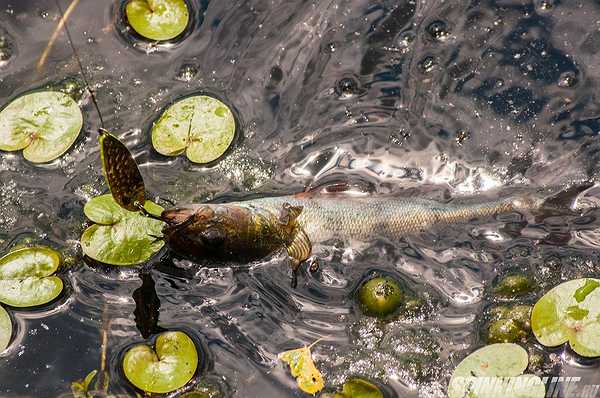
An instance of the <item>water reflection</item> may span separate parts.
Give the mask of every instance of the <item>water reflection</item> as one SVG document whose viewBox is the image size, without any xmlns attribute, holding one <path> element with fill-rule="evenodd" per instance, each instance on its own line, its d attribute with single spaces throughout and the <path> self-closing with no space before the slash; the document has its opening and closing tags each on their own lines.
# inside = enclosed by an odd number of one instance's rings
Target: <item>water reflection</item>
<svg viewBox="0 0 600 398">
<path fill-rule="evenodd" d="M 105 2 L 82 0 L 68 24 L 106 123 L 134 151 L 151 195 L 179 203 L 247 196 L 250 192 L 276 194 L 298 192 L 326 181 L 349 178 L 364 192 L 397 193 L 446 201 L 465 195 L 493 196 L 500 187 L 553 188 L 588 179 L 597 180 L 599 115 L 596 88 L 599 75 L 597 22 L 600 12 L 595 2 L 520 1 L 444 2 L 335 0 L 319 2 L 291 1 L 211 2 L 192 0 L 193 23 L 182 37 L 171 43 L 150 43 L 132 35 L 120 17 L 121 1 L 108 8 Z M 103 334 L 108 335 L 112 393 L 132 393 L 129 385 L 119 374 L 119 359 L 124 348 L 164 329 L 187 328 L 210 357 L 198 383 L 213 381 L 233 396 L 300 396 L 292 379 L 275 358 L 280 350 L 328 336 L 326 343 L 316 346 L 315 357 L 329 384 L 339 385 L 349 375 L 363 375 L 390 386 L 398 396 L 442 397 L 449 374 L 461 356 L 483 343 L 478 320 L 492 301 L 491 291 L 496 277 L 516 269 L 530 272 L 537 284 L 531 300 L 565 279 L 598 275 L 598 187 L 591 188 L 578 201 L 587 214 L 516 214 L 480 220 L 375 243 L 369 247 L 344 247 L 334 241 L 324 247 L 319 272 L 302 274 L 296 290 L 289 285 L 289 270 L 281 255 L 236 268 L 201 267 L 163 252 L 152 261 L 152 271 L 99 266 L 82 257 L 77 242 L 86 222 L 80 207 L 92 196 L 105 192 L 96 143 L 99 120 L 79 82 L 80 75 L 66 38 L 60 35 L 42 75 L 32 70 L 55 27 L 58 11 L 29 0 L 0 6 L 0 99 L 2 104 L 22 92 L 54 83 L 80 94 L 86 122 L 81 138 L 64 158 L 43 167 L 28 164 L 19 154 L 0 152 L 0 246 L 4 251 L 15 236 L 27 232 L 35 240 L 50 239 L 65 249 L 73 264 L 63 275 L 72 287 L 66 300 L 47 311 L 11 312 L 17 326 L 13 344 L 0 360 L 3 396 L 54 396 L 68 391 L 68 384 L 100 366 Z M 229 100 L 238 112 L 244 139 L 222 162 L 199 168 L 180 158 L 161 159 L 150 146 L 148 127 L 161 109 L 175 99 L 205 89 Z M 353 294 L 361 280 L 372 271 L 396 273 L 412 290 L 428 294 L 429 312 L 383 324 L 357 314 Z M 597 363 L 583 360 L 563 348 L 548 350 L 529 341 L 528 347 L 544 356 L 538 373 L 592 376 Z"/>
</svg>

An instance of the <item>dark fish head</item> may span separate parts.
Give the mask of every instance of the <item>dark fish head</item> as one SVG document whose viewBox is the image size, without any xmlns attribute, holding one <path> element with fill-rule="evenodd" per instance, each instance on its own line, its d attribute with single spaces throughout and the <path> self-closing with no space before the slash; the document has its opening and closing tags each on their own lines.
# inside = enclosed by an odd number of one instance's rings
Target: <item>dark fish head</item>
<svg viewBox="0 0 600 398">
<path fill-rule="evenodd" d="M 160 217 L 167 223 L 163 230 L 163 235 L 168 246 L 179 255 L 192 259 L 215 258 L 238 262 L 261 257 L 271 252 L 276 248 L 279 241 L 276 229 L 272 228 L 270 220 L 248 208 L 230 204 L 201 204 L 165 210 Z"/>
</svg>

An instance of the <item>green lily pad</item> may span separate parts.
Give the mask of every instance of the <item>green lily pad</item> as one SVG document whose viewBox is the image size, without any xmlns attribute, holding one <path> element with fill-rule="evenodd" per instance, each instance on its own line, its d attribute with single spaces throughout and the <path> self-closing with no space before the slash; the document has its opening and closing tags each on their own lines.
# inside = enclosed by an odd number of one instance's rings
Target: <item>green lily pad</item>
<svg viewBox="0 0 600 398">
<path fill-rule="evenodd" d="M 365 314 L 383 318 L 395 312 L 402 304 L 405 298 L 405 295 L 397 281 L 391 277 L 375 277 L 362 285 L 358 292 L 358 299 L 362 309 Z"/>
<path fill-rule="evenodd" d="M 125 375 L 130 382 L 138 388 L 148 393 L 167 393 L 175 390 L 187 384 L 194 375 L 198 366 L 198 354 L 195 344 L 187 334 L 179 331 L 161 333 L 156 340 L 155 349 L 145 344 L 136 345 L 127 351 L 123 360 L 123 368 Z"/>
<path fill-rule="evenodd" d="M 4 308 L 0 306 L 0 352 L 4 351 L 8 346 L 10 342 L 12 335 L 12 322 L 10 316 Z"/>
<path fill-rule="evenodd" d="M 185 152 L 189 160 L 195 163 L 209 163 L 221 157 L 227 150 L 233 141 L 236 127 L 234 117 L 230 109 L 218 99 L 203 95 L 189 97 L 179 100 L 166 109 L 152 127 L 152 142 L 155 149 L 160 153 L 166 156 L 176 156 Z"/>
<path fill-rule="evenodd" d="M 486 346 L 474 352 L 468 356 L 455 368 L 448 387 L 448 398 L 502 398 L 506 397 L 521 398 L 543 398 L 545 394 L 545 386 L 541 379 L 535 375 L 523 374 L 528 364 L 528 353 L 518 345 L 510 343 L 500 343 Z"/>
<path fill-rule="evenodd" d="M 15 307 L 33 307 L 37 305 L 45 304 L 55 299 L 63 290 L 63 280 L 53 275 L 60 264 L 60 255 L 55 250 L 42 246 L 28 247 L 12 251 L 0 259 L 0 302 Z"/>
<path fill-rule="evenodd" d="M 531 318 L 531 325 L 535 336 L 541 344 L 551 347 L 557 346 L 568 341 L 572 349 L 581 356 L 592 357 L 600 356 L 600 288 L 600 279 L 585 278 L 565 282 L 555 287 L 545 294 L 534 306 Z"/>
<path fill-rule="evenodd" d="M 353 378 L 346 381 L 343 386 L 342 392 L 338 392 L 333 395 L 322 395 L 321 398 L 324 398 L 328 396 L 332 398 L 384 398 L 384 396 L 377 386 L 365 380 L 357 378 Z"/>
<path fill-rule="evenodd" d="M 83 123 L 82 113 L 76 102 L 67 94 L 55 91 L 41 91 L 24 95 L 15 99 L 0 111 L 0 150 L 7 151 L 14 151 L 23 150 L 23 154 L 26 159 L 34 163 L 43 163 L 56 159 L 69 149 L 80 133 Z"/>
<path fill-rule="evenodd" d="M 125 11 L 130 26 L 139 34 L 147 39 L 160 41 L 173 39 L 181 34 L 185 29 L 189 21 L 189 12 L 187 4 L 184 0 L 132 0 L 127 3 Z"/>
<path fill-rule="evenodd" d="M 89 219 L 95 223 L 84 231 L 80 240 L 84 253 L 91 258 L 100 262 L 113 265 L 133 265 L 145 262 L 163 246 L 164 242 L 157 237 L 162 236 L 163 222 L 145 216 L 139 212 L 130 212 L 120 207 L 109 193 L 91 199 L 84 207 L 84 212 Z M 152 202 L 146 201 L 144 207 L 148 213 L 159 216 L 163 209 Z"/>
</svg>

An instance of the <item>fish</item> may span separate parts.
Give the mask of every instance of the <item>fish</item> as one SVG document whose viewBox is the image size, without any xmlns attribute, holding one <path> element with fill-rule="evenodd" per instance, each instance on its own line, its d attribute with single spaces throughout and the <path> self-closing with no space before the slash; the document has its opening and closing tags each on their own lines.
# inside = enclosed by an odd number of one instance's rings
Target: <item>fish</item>
<svg viewBox="0 0 600 398">
<path fill-rule="evenodd" d="M 258 198 L 245 201 L 211 204 L 195 204 L 177 207 L 163 211 L 160 218 L 167 223 L 162 232 L 169 247 L 182 256 L 196 259 L 211 257 L 245 260 L 264 257 L 278 250 L 286 249 L 294 268 L 312 258 L 312 246 L 334 239 L 350 242 L 369 242 L 379 238 L 385 238 L 396 241 L 405 236 L 441 225 L 448 225 L 507 213 L 567 208 L 583 187 L 577 186 L 570 192 L 549 198 L 528 194 L 518 195 L 475 203 L 470 201 L 442 203 L 434 200 L 419 198 L 406 198 L 374 194 L 358 196 L 346 192 L 337 183 L 333 193 L 328 193 L 328 187 L 292 195 Z"/>
<path fill-rule="evenodd" d="M 129 151 L 117 138 L 103 130 L 100 140 L 104 173 L 115 201 L 128 210 L 140 211 L 165 223 L 162 237 L 169 248 L 179 255 L 193 260 L 216 259 L 241 263 L 263 258 L 281 250 L 286 250 L 295 272 L 302 262 L 308 261 L 313 269 L 319 264 L 313 254 L 313 245 L 333 239 L 368 242 L 380 238 L 396 240 L 413 233 L 429 229 L 437 225 L 447 225 L 512 212 L 563 212 L 571 208 L 578 194 L 593 185 L 589 183 L 577 184 L 550 197 L 529 193 L 478 202 L 469 201 L 445 203 L 423 198 L 405 198 L 386 195 L 368 194 L 356 195 L 348 181 L 337 182 L 296 194 L 221 203 L 206 203 L 177 206 L 163 211 L 159 217 L 145 213 L 142 203 L 145 198 L 143 179 Z"/>
</svg>

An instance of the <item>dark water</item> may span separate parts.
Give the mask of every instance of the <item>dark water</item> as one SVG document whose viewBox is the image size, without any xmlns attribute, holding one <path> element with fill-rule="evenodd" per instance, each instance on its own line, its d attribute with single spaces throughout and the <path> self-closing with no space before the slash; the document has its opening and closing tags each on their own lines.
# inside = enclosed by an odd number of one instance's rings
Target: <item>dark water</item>
<svg viewBox="0 0 600 398">
<path fill-rule="evenodd" d="M 593 0 L 401 1 L 347 0 L 295 1 L 288 0 L 212 1 L 192 0 L 194 20 L 183 41 L 154 47 L 123 31 L 119 1 L 81 0 L 68 22 L 72 40 L 97 97 L 106 127 L 119 135 L 135 153 L 151 194 L 177 202 L 204 201 L 225 193 L 292 192 L 341 173 L 349 173 L 383 192 L 397 192 L 440 199 L 461 196 L 493 196 L 496 189 L 515 187 L 554 187 L 598 177 L 600 118 L 600 2 Z M 283 256 L 236 268 L 200 268 L 163 252 L 150 262 L 155 266 L 144 276 L 134 269 L 85 264 L 77 241 L 86 223 L 81 207 L 89 198 L 105 191 L 96 142 L 99 118 L 87 95 L 83 98 L 85 129 L 71 151 L 50 165 L 34 166 L 17 154 L 0 153 L 0 252 L 24 241 L 44 242 L 60 249 L 69 261 L 62 275 L 68 288 L 64 297 L 42 309 L 10 311 L 17 328 L 9 350 L 0 357 L 0 397 L 52 397 L 69 394 L 71 382 L 100 367 L 104 337 L 112 394 L 134 394 L 118 369 L 121 354 L 130 345 L 161 329 L 184 329 L 206 353 L 195 382 L 213 384 L 235 397 L 301 397 L 294 381 L 276 357 L 279 352 L 325 338 L 313 352 L 329 386 L 339 386 L 348 375 L 360 375 L 390 387 L 398 397 L 443 397 L 452 369 L 467 352 L 485 343 L 482 335 L 483 313 L 494 301 L 490 291 L 496 276 L 516 270 L 532 275 L 538 284 L 534 293 L 519 302 L 530 303 L 560 281 L 582 276 L 599 276 L 600 223 L 593 209 L 584 216 L 558 216 L 541 219 L 516 213 L 438 229 L 357 250 L 333 245 L 322 257 L 320 273 L 300 276 L 298 288 L 292 290 Z M 81 76 L 67 36 L 60 33 L 44 66 L 35 67 L 61 15 L 55 3 L 48 0 L 0 0 L 0 104 L 27 90 Z M 165 159 L 152 150 L 148 129 L 157 112 L 173 100 L 194 92 L 207 92 L 222 98 L 237 113 L 241 136 L 231 154 L 213 167 L 194 166 L 182 158 Z M 397 275 L 408 289 L 425 298 L 427 309 L 384 325 L 359 315 L 352 295 L 362 279 L 377 271 Z M 584 375 L 588 384 L 599 384 L 598 361 L 577 359 L 567 348 L 543 349 L 531 338 L 526 347 L 547 357 L 540 374 Z M 592 207 L 600 191 L 593 187 L 581 203 Z"/>
</svg>

